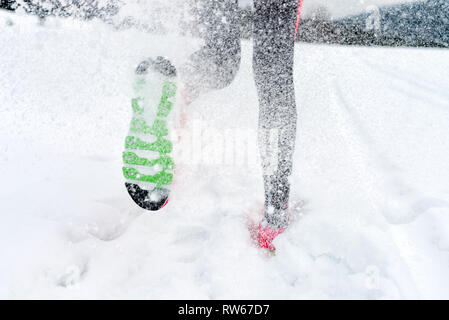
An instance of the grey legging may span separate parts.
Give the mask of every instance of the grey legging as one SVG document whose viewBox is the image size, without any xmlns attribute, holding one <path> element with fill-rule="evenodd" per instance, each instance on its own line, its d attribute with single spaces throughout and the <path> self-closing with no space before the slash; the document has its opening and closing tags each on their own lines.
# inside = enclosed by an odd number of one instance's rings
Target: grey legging
<svg viewBox="0 0 449 320">
<path fill-rule="evenodd" d="M 265 191 L 265 219 L 271 227 L 285 227 L 287 222 L 282 213 L 288 205 L 289 191 L 288 179 L 292 170 L 292 158 L 295 142 L 297 116 L 293 81 L 294 37 L 298 0 L 254 0 L 254 17 L 253 36 L 254 40 L 253 59 L 253 69 L 259 100 L 259 146 L 263 167 Z M 184 80 L 187 90 L 186 94 L 188 101 L 192 101 L 203 92 L 224 87 L 231 83 L 237 73 L 240 62 L 240 32 L 238 0 L 196 0 L 196 11 L 200 33 L 205 42 L 204 47 L 192 55 L 184 70 Z"/>
</svg>

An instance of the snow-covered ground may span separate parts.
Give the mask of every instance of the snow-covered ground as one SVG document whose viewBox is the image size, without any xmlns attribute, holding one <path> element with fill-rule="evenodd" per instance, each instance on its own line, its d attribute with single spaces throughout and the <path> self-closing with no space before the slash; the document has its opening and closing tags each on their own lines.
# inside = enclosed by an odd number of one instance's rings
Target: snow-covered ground
<svg viewBox="0 0 449 320">
<path fill-rule="evenodd" d="M 138 209 L 129 198 L 123 185 L 121 169 L 121 153 L 131 114 L 130 100 L 133 67 L 144 57 L 165 54 L 180 65 L 199 43 L 189 38 L 157 37 L 131 30 L 114 32 L 105 24 L 52 20 L 42 27 L 31 17 L 17 17 L 0 11 L 0 298 L 237 298 L 360 298 L 365 299 L 408 298 L 449 298 L 449 50 L 366 48 L 297 44 L 295 76 L 299 109 L 299 127 L 292 182 L 292 200 L 305 202 L 300 218 L 276 241 L 277 255 L 269 258 L 251 245 L 245 223 L 248 210 L 256 210 L 262 201 L 262 181 L 257 164 L 236 154 L 242 150 L 254 150 L 258 106 L 251 68 L 251 42 L 244 42 L 242 67 L 231 87 L 204 95 L 188 109 L 189 125 L 183 134 L 194 137 L 194 131 L 205 133 L 192 158 L 184 157 L 178 169 L 172 200 L 160 213 L 150 214 Z M 211 160 L 209 151 L 230 137 L 231 145 L 228 161 Z M 183 151 L 193 139 L 182 139 L 176 148 Z"/>
</svg>

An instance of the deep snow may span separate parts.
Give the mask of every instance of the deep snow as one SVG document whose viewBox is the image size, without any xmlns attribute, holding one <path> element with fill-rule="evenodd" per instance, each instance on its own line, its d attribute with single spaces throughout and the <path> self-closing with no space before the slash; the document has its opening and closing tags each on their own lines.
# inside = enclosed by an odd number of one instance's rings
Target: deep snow
<svg viewBox="0 0 449 320">
<path fill-rule="evenodd" d="M 295 70 L 296 92 L 299 109 L 299 127 L 294 165 L 292 200 L 306 202 L 300 217 L 276 242 L 278 254 L 269 258 L 251 245 L 245 223 L 247 212 L 258 208 L 262 200 L 262 181 L 257 163 L 234 153 L 248 148 L 250 156 L 255 154 L 255 130 L 257 123 L 257 98 L 251 72 L 251 42 L 243 42 L 243 60 L 238 76 L 230 87 L 204 95 L 188 109 L 189 125 L 183 134 L 190 137 L 206 132 L 201 143 L 202 151 L 193 146 L 194 156 L 182 158 L 172 199 L 162 212 L 150 215 L 136 207 L 126 193 L 121 172 L 121 153 L 131 114 L 130 99 L 133 67 L 144 57 L 164 54 L 180 65 L 198 45 L 196 39 L 154 36 L 131 30 L 114 32 L 105 24 L 50 20 L 41 27 L 33 17 L 23 17 L 0 12 L 0 257 L 0 298 L 299 298 L 449 298 L 449 78 L 449 50 L 366 48 L 297 44 Z M 230 136 L 230 160 L 220 163 L 210 158 L 211 146 L 223 145 Z M 187 150 L 190 138 L 183 138 L 176 149 Z M 234 146 L 243 141 L 243 148 Z"/>
</svg>

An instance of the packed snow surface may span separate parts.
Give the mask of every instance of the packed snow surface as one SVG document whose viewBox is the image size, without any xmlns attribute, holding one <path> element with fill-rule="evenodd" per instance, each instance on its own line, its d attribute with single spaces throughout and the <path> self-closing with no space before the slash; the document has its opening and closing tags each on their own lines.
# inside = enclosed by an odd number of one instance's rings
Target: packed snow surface
<svg viewBox="0 0 449 320">
<path fill-rule="evenodd" d="M 203 95 L 187 109 L 188 126 L 183 131 L 184 138 L 174 146 L 179 150 L 192 150 L 177 166 L 175 186 L 169 204 L 155 215 L 140 210 L 130 199 L 123 185 L 121 154 L 131 115 L 133 68 L 145 57 L 165 55 L 179 65 L 201 44 L 196 39 L 168 36 L 155 36 L 134 30 L 114 31 L 107 25 L 97 22 L 84 23 L 71 20 L 49 20 L 41 26 L 34 17 L 17 16 L 0 12 L 0 298 L 144 298 L 148 299 L 293 298 L 351 298 L 374 299 L 401 298 L 449 298 L 449 51 L 436 49 L 368 48 L 299 44 L 296 48 L 295 75 L 299 122 L 292 180 L 292 202 L 303 204 L 301 210 L 288 230 L 276 240 L 277 254 L 270 257 L 251 245 L 246 224 L 248 212 L 259 210 L 263 200 L 262 179 L 255 148 L 258 106 L 251 65 L 252 42 L 244 42 L 241 69 L 230 87 Z M 219 154 L 226 144 L 230 148 L 223 161 Z"/>
</svg>

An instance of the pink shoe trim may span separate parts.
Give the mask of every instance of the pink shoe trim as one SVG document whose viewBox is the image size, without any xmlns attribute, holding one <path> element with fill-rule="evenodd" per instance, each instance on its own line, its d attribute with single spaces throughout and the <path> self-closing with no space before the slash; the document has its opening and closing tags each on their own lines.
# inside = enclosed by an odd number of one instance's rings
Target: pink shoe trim
<svg viewBox="0 0 449 320">
<path fill-rule="evenodd" d="M 267 249 L 271 251 L 275 251 L 276 249 L 274 245 L 272 243 L 275 238 L 280 234 L 284 232 L 284 229 L 282 228 L 275 230 L 274 230 L 269 227 L 268 226 L 262 229 L 261 223 L 260 225 L 259 223 L 258 230 L 258 245 L 259 247 Z"/>
</svg>

